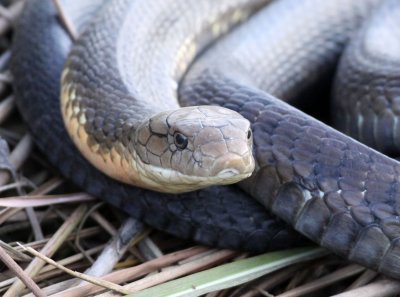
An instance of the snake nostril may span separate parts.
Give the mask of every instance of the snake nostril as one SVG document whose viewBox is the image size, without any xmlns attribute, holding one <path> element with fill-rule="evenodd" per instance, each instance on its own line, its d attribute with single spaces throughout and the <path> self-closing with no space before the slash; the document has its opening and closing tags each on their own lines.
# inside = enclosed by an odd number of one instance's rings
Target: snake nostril
<svg viewBox="0 0 400 297">
<path fill-rule="evenodd" d="M 231 175 L 236 175 L 245 173 L 252 169 L 249 166 L 249 161 L 244 158 L 235 154 L 231 154 L 229 153 L 222 156 L 216 160 L 215 161 L 213 165 L 212 172 L 213 175 L 227 175 L 228 173 Z"/>
</svg>

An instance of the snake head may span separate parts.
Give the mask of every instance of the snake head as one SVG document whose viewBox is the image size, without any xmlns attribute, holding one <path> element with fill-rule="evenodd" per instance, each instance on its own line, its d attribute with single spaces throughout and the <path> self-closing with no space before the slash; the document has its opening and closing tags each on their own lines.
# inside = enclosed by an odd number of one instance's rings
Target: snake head
<svg viewBox="0 0 400 297">
<path fill-rule="evenodd" d="M 136 129 L 135 147 L 139 160 L 136 165 L 141 175 L 145 187 L 166 192 L 186 192 L 212 185 L 229 184 L 237 182 L 251 175 L 254 169 L 255 164 L 252 152 L 253 139 L 249 121 L 236 112 L 225 108 L 214 106 L 198 106 L 182 108 L 174 111 L 162 112 L 152 117 Z"/>
</svg>

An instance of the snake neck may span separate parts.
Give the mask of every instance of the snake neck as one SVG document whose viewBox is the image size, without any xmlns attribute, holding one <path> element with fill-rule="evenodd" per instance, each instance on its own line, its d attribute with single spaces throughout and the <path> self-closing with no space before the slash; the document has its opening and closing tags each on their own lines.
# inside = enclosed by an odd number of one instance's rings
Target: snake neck
<svg viewBox="0 0 400 297">
<path fill-rule="evenodd" d="M 251 155 L 252 137 L 247 120 L 235 113 L 219 108 L 186 109 L 187 114 L 181 113 L 176 98 L 177 82 L 197 54 L 226 31 L 243 20 L 268 0 L 204 1 L 166 1 L 156 0 L 158 4 L 136 1 L 118 0 L 106 5 L 88 29 L 82 34 L 69 57 L 62 77 L 61 106 L 65 124 L 70 135 L 79 149 L 90 162 L 108 175 L 123 182 L 159 191 L 174 192 L 190 191 L 210 185 L 232 183 L 249 176 L 254 168 L 254 161 Z M 152 133 L 144 143 L 138 142 L 141 128 Z M 149 129 L 156 122 L 168 133 L 160 133 Z M 187 143 L 186 147 L 178 147 L 178 141 Z M 193 131 L 187 128 L 190 122 Z M 235 135 L 229 136 L 227 131 Z M 172 121 L 178 115 L 179 119 Z"/>
</svg>

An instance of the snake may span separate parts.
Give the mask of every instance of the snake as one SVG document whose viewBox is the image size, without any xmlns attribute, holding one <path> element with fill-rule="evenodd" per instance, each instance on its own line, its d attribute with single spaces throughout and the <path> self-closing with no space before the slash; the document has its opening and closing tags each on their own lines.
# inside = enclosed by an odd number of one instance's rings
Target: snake
<svg viewBox="0 0 400 297">
<path fill-rule="evenodd" d="M 305 240 L 301 236 L 281 220 L 269 212 L 242 190 L 236 187 L 218 186 L 187 193 L 175 194 L 167 194 L 130 186 L 108 177 L 89 163 L 79 152 L 66 131 L 60 110 L 60 77 L 72 43 L 70 36 L 58 18 L 58 14 L 51 0 L 32 0 L 26 2 L 24 9 L 15 26 L 12 47 L 11 71 L 16 78 L 14 82 L 14 94 L 18 108 L 34 137 L 37 147 L 45 154 L 51 165 L 76 185 L 92 195 L 105 200 L 112 205 L 123 210 L 131 216 L 144 222 L 155 229 L 162 230 L 180 238 L 193 240 L 204 245 L 254 252 L 258 253 L 301 244 Z M 63 6 L 75 25 L 78 31 L 83 30 L 85 25 L 103 2 L 99 0 L 90 1 L 64 1 Z"/>
<path fill-rule="evenodd" d="M 12 65 L 19 108 L 34 134 L 40 135 L 37 145 L 49 154 L 49 159 L 61 172 L 90 193 L 124 209 L 152 226 L 185 238 L 192 238 L 203 243 L 254 251 L 299 243 L 299 237 L 276 216 L 310 239 L 340 255 L 391 277 L 400 278 L 398 238 L 400 224 L 397 205 L 399 199 L 398 162 L 309 116 L 279 99 L 292 100 L 313 87 L 320 78 L 331 75 L 342 51 L 350 37 L 355 37 L 346 50 L 336 79 L 334 98 L 346 97 L 343 86 L 350 82 L 342 72 L 350 73 L 346 60 L 362 59 L 364 69 L 350 67 L 357 75 L 354 84 L 348 86 L 351 94 L 364 78 L 367 82 L 375 61 L 391 66 L 398 56 L 376 42 L 376 24 L 390 15 L 392 23 L 399 17 L 396 1 L 389 0 L 380 8 L 376 8 L 382 1 L 346 1 L 286 0 L 276 1 L 262 8 L 262 1 L 115 1 L 107 5 L 82 34 L 70 54 L 62 75 L 61 105 L 53 99 L 60 93 L 59 79 L 70 44 L 65 36 L 55 43 L 45 38 L 61 35 L 60 25 L 54 30 L 55 14 L 49 4 L 28 4 L 18 26 L 13 46 L 14 55 Z M 179 186 L 154 185 L 154 176 L 146 177 L 144 186 L 156 192 L 129 186 L 125 182 L 143 186 L 134 175 L 122 177 L 113 168 L 101 173 L 81 157 L 67 139 L 61 113 L 71 136 L 83 154 L 97 153 L 88 159 L 99 169 L 105 169 L 103 164 L 120 163 L 125 173 L 133 167 L 143 171 L 143 166 L 127 162 L 130 142 L 146 147 L 154 135 L 166 145 L 166 151 L 135 152 L 134 160 L 168 164 L 168 171 L 177 169 L 170 162 L 159 158 L 164 153 L 185 149 L 195 142 L 192 133 L 188 138 L 186 130 L 174 126 L 185 110 L 191 110 L 198 126 L 202 125 L 207 105 L 217 105 L 217 113 L 227 113 L 223 107 L 235 111 L 227 117 L 234 128 L 226 129 L 241 136 L 240 144 L 221 155 L 253 150 L 255 162 L 249 157 L 245 175 L 255 167 L 251 176 L 238 184 L 252 199 L 235 187 L 217 186 L 187 193 Z M 135 122 L 142 110 L 131 112 L 126 102 L 145 98 L 141 106 L 147 118 L 157 110 L 155 125 Z M 378 88 L 382 93 L 373 100 L 381 102 L 383 94 L 390 93 L 396 103 L 396 70 L 390 83 L 382 84 L 383 78 L 377 78 Z M 213 171 L 217 175 L 230 178 L 244 168 L 230 165 Z M 356 124 L 359 135 L 369 125 L 367 116 L 356 115 Z M 172 111 L 172 122 L 163 110 L 178 106 L 175 97 L 178 92 L 182 106 L 195 106 Z M 373 137 L 387 133 L 378 119 L 373 117 Z M 212 114 L 213 119 L 227 148 L 224 124 Z M 356 37 L 355 31 L 374 9 L 375 14 Z M 195 180 L 184 177 L 193 189 L 199 189 L 198 175 Z M 42 31 L 47 26 L 50 30 L 39 38 L 39 33 L 31 33 L 39 24 Z M 195 172 L 191 164 L 179 169 L 184 174 Z M 211 131 L 205 139 L 220 144 Z M 163 194 L 156 191 L 164 189 L 179 194 Z M 44 15 L 48 15 L 34 24 L 29 21 Z M 156 175 L 166 175 L 169 183 L 169 174 L 161 170 Z M 169 96 L 173 105 L 163 105 Z M 345 115 L 345 123 L 351 123 L 351 116 Z M 159 208 L 153 213 L 146 213 L 149 208 Z M 36 69 L 36 77 L 29 73 L 31 68 Z M 239 114 L 251 123 L 251 133 L 247 123 Z M 143 126 L 143 135 L 135 134 Z M 211 156 L 218 156 L 218 147 Z M 62 52 L 62 58 L 52 54 Z M 252 204 L 254 197 L 260 204 Z M 49 112 L 50 99 L 54 101 Z M 130 48 L 132 52 L 118 50 Z M 386 78 L 391 75 L 378 73 Z M 382 122 L 387 123 L 386 113 Z M 198 161 L 200 156 L 190 158 Z M 176 224 L 186 219 L 183 225 Z M 188 68 L 196 57 L 194 65 Z M 267 213 L 262 206 L 273 213 Z"/>
</svg>

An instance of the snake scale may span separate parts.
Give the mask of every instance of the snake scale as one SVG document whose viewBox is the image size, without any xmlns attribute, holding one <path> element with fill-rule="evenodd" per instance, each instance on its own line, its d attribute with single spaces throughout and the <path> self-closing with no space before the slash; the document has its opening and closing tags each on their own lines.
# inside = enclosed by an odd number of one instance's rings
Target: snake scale
<svg viewBox="0 0 400 297">
<path fill-rule="evenodd" d="M 71 42 L 57 21 L 50 1 L 29 1 L 16 31 L 12 69 L 15 78 L 15 89 L 19 107 L 37 140 L 38 146 L 49 155 L 49 160 L 74 182 L 92 194 L 101 197 L 154 227 L 185 238 L 192 238 L 203 243 L 258 252 L 264 250 L 300 243 L 299 236 L 283 223 L 275 219 L 275 214 L 312 240 L 342 256 L 393 277 L 400 277 L 398 233 L 400 229 L 397 202 L 400 198 L 399 177 L 400 167 L 397 162 L 327 126 L 270 95 L 289 100 L 312 88 L 321 77 L 330 76 L 348 39 L 381 1 L 376 0 L 358 1 L 278 0 L 255 13 L 246 23 L 235 28 L 202 55 L 186 75 L 179 89 L 180 101 L 183 105 L 218 105 L 237 111 L 250 121 L 253 133 L 256 169 L 253 175 L 238 185 L 274 214 L 269 214 L 238 189 L 222 186 L 176 195 L 168 195 L 131 187 L 112 180 L 96 170 L 80 156 L 67 137 L 62 122 L 57 99 L 59 92 L 59 77 Z M 86 54 L 79 50 L 88 46 L 83 37 L 74 51 L 68 67 L 79 78 L 86 78 L 86 91 L 79 89 L 77 94 L 96 94 L 95 89 L 115 91 L 119 79 L 123 82 L 126 77 L 132 77 L 141 86 L 141 79 L 153 71 L 165 71 L 171 78 L 171 69 L 164 70 L 165 65 L 175 66 L 172 76 L 180 78 L 195 55 L 214 39 L 206 34 L 188 38 L 201 46 L 172 63 L 170 53 L 163 48 L 156 52 L 144 46 L 141 52 L 143 56 L 136 59 L 141 67 L 148 66 L 143 75 L 127 74 L 126 65 L 115 63 L 90 64 L 105 53 L 119 46 L 114 44 L 97 55 Z M 139 22 L 132 28 L 139 28 L 147 22 L 154 26 L 153 33 L 163 37 L 165 27 L 157 27 L 157 21 L 170 12 L 170 28 L 188 27 L 187 19 L 176 11 L 180 3 L 188 5 L 186 1 L 141 2 L 120 0 L 115 3 L 91 25 L 110 23 L 118 27 L 119 20 L 130 18 Z M 218 5 L 205 0 L 190 3 L 200 14 L 189 17 L 189 28 L 202 18 L 205 22 L 212 14 L 201 15 L 203 5 Z M 372 23 L 396 12 L 396 1 L 389 0 L 372 19 Z M 163 78 L 158 77 L 152 82 L 161 85 L 152 95 L 169 97 L 173 90 L 163 88 Z M 99 83 L 90 83 L 94 78 L 105 77 L 116 68 L 122 77 Z M 342 63 L 336 83 L 336 97 L 343 97 L 340 72 L 351 72 Z M 356 36 L 343 60 L 348 56 L 360 57 Z M 98 25 L 98 31 L 89 29 L 85 34 L 94 40 L 105 31 Z M 365 117 L 355 116 L 358 128 L 369 124 Z M 354 65 L 357 76 L 356 85 L 366 76 Z M 373 44 L 361 42 L 362 46 L 375 53 Z M 232 20 L 241 20 L 240 15 L 228 18 L 226 24 L 233 25 Z M 221 33 L 225 33 L 225 25 L 211 27 Z M 391 94 L 399 90 L 395 85 L 387 84 Z M 235 4 L 257 3 L 257 8 L 261 1 L 239 1 Z M 381 131 L 379 124 L 374 124 L 374 137 Z M 373 35 L 367 25 L 363 31 L 367 37 Z M 372 64 L 364 63 L 368 76 Z M 154 59 L 146 61 L 142 59 L 148 55 Z M 35 77 L 31 74 L 32 68 L 37 72 Z M 349 86 L 350 94 L 356 87 Z M 220 13 L 224 21 L 227 14 Z M 387 63 L 385 53 L 382 62 Z M 379 78 L 377 86 L 382 90 Z M 382 101 L 382 96 L 374 101 Z"/>
</svg>

